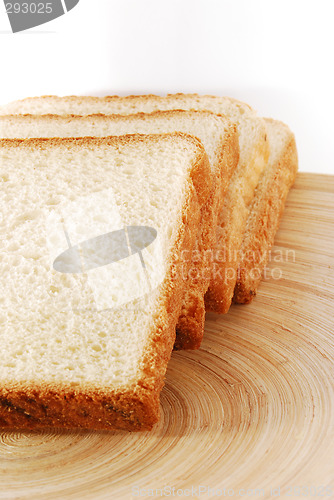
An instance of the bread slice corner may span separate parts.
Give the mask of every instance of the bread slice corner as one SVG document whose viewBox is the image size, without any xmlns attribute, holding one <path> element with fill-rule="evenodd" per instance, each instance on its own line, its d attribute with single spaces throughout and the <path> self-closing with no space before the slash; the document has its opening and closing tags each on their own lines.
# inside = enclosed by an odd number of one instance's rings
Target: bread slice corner
<svg viewBox="0 0 334 500">
<path fill-rule="evenodd" d="M 201 207 L 210 191 L 210 168 L 204 148 L 198 140 L 181 133 L 111 138 L 0 140 L 0 177 L 3 183 L 1 237 L 4 247 L 0 268 L 2 314 L 1 331 L 0 424 L 2 428 L 34 429 L 48 427 L 139 430 L 152 428 L 159 416 L 159 396 L 175 339 L 175 329 L 182 305 L 183 287 L 180 270 L 180 254 L 194 247 Z M 62 271 L 53 267 L 60 257 L 79 246 L 87 264 L 85 243 L 106 233 L 115 235 L 130 227 L 151 227 L 156 231 L 161 266 L 159 280 L 147 283 L 146 271 L 151 272 L 149 247 L 140 251 L 146 266 L 141 266 L 138 249 L 127 257 L 96 268 L 73 272 L 72 263 L 61 257 Z M 170 177 L 170 161 L 174 166 L 172 183 Z M 110 208 L 116 211 L 112 219 Z"/>
</svg>

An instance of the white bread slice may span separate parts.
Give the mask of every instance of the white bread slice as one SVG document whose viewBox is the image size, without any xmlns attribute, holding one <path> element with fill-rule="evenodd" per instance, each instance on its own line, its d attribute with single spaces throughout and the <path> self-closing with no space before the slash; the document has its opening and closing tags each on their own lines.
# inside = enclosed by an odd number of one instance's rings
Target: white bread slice
<svg viewBox="0 0 334 500">
<path fill-rule="evenodd" d="M 209 163 L 201 142 L 183 133 L 112 138 L 0 140 L 0 178 L 2 195 L 0 199 L 0 239 L 2 247 L 0 266 L 0 299 L 1 303 L 0 330 L 0 426 L 8 428 L 34 428 L 54 426 L 58 427 L 100 429 L 122 428 L 131 430 L 150 429 L 159 416 L 159 395 L 175 339 L 175 326 L 181 310 L 183 291 L 180 255 L 194 246 L 202 207 L 211 191 Z M 84 247 L 86 241 L 111 231 L 115 242 L 115 233 L 130 226 L 154 228 L 157 239 L 143 250 L 143 241 L 129 236 L 126 246 L 128 257 L 109 263 L 104 261 L 103 248 L 98 268 L 82 272 L 73 270 L 84 258 L 84 264 L 91 263 Z M 80 244 L 80 258 L 73 259 L 73 251 Z M 138 247 L 147 266 L 141 265 Z M 71 253 L 72 261 L 67 260 L 63 251 Z"/>
<path fill-rule="evenodd" d="M 178 110 L 131 115 L 91 115 L 83 117 L 76 115 L 65 116 L 49 115 L 20 115 L 0 116 L 0 137 L 9 138 L 57 137 L 111 136 L 138 133 L 146 134 L 153 133 L 166 133 L 176 131 L 192 134 L 200 139 L 206 150 L 210 163 L 214 180 L 212 192 L 202 210 L 202 216 L 196 248 L 193 257 L 188 255 L 184 257 L 190 259 L 192 263 L 189 275 L 185 277 L 185 297 L 180 318 L 178 322 L 175 349 L 192 349 L 199 348 L 203 336 L 205 315 L 204 296 L 210 283 L 212 252 L 215 248 L 218 217 L 222 209 L 226 188 L 237 165 L 239 153 L 238 138 L 235 126 L 227 118 L 205 111 L 182 111 Z"/>
<path fill-rule="evenodd" d="M 52 113 L 61 115 L 72 114 L 80 114 L 84 115 L 97 113 L 110 114 L 128 114 L 136 112 L 151 112 L 156 110 L 179 109 L 207 110 L 228 116 L 238 127 L 240 148 L 240 157 L 238 166 L 231 179 L 224 202 L 224 206 L 219 219 L 217 246 L 214 258 L 213 273 L 209 289 L 206 295 L 206 305 L 209 310 L 222 313 L 226 313 L 230 307 L 236 282 L 239 262 L 239 254 L 249 212 L 249 207 L 261 174 L 265 167 L 269 156 L 269 146 L 266 135 L 266 128 L 265 121 L 256 114 L 248 105 L 227 97 L 201 96 L 194 94 L 176 94 L 163 97 L 151 95 L 120 97 L 116 96 L 100 97 L 90 97 L 72 96 L 66 97 L 48 96 L 26 99 L 14 102 L 0 109 L 1 114 L 19 114 L 23 113 L 40 114 Z"/>
<path fill-rule="evenodd" d="M 283 211 L 288 193 L 294 182 L 298 168 L 298 159 L 295 138 L 288 126 L 279 121 L 266 118 L 267 131 L 270 148 L 270 155 L 268 164 L 261 177 L 254 196 L 251 206 L 241 250 L 241 259 L 238 271 L 238 277 L 234 293 L 233 301 L 237 303 L 249 303 L 255 295 L 261 280 L 264 269 L 269 259 L 270 253 Z"/>
</svg>

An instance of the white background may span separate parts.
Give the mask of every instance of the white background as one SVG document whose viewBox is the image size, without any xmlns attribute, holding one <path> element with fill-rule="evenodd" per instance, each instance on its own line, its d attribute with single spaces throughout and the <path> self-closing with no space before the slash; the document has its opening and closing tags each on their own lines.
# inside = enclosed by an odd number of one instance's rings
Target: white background
<svg viewBox="0 0 334 500">
<path fill-rule="evenodd" d="M 333 131 L 334 101 L 333 97 L 334 79 L 334 0 L 80 0 L 79 4 L 69 13 L 47 24 L 22 33 L 12 34 L 2 1 L 0 7 L 0 37 L 1 63 L 0 104 L 30 95 L 51 94 L 108 94 L 186 92 L 209 93 L 232 96 L 248 102 L 264 116 L 269 116 L 286 121 L 296 134 L 300 163 L 300 170 L 334 174 L 334 144 Z"/>
</svg>

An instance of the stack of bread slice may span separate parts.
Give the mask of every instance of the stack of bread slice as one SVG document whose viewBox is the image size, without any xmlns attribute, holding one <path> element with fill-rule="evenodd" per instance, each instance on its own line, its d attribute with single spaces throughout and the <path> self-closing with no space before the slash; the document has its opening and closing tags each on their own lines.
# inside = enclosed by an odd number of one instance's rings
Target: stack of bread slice
<svg viewBox="0 0 334 500">
<path fill-rule="evenodd" d="M 4 427 L 35 428 L 49 426 L 100 428 L 150 429 L 159 418 L 159 397 L 172 349 L 195 349 L 200 347 L 204 329 L 205 310 L 226 314 L 232 302 L 248 303 L 256 293 L 279 223 L 287 195 L 297 172 L 297 156 L 294 136 L 287 126 L 277 121 L 261 118 L 247 105 L 231 98 L 179 94 L 166 96 L 92 97 L 43 97 L 14 102 L 0 110 L 2 207 L 1 236 L 4 246 L 0 267 L 3 313 L 0 333 L 2 348 L 0 379 L 0 425 Z"/>
</svg>

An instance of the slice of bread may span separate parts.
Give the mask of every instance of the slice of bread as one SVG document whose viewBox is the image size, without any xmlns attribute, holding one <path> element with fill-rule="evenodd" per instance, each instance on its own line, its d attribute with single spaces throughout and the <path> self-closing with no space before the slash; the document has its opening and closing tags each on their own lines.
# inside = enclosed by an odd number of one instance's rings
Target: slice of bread
<svg viewBox="0 0 334 500">
<path fill-rule="evenodd" d="M 205 151 L 199 140 L 184 134 L 167 134 L 111 138 L 0 140 L 0 178 L 2 195 L 0 199 L 0 239 L 2 247 L 0 266 L 1 337 L 0 406 L 0 426 L 4 428 L 34 428 L 54 426 L 73 428 L 105 429 L 118 428 L 133 430 L 150 429 L 159 417 L 159 396 L 175 339 L 175 327 L 181 311 L 183 295 L 182 253 L 192 250 L 196 240 L 201 209 L 211 192 L 210 167 Z"/>
<path fill-rule="evenodd" d="M 270 253 L 283 211 L 287 195 L 294 182 L 298 167 L 298 161 L 296 145 L 294 136 L 290 129 L 282 122 L 270 119 L 265 119 L 270 147 L 270 155 L 267 168 L 263 172 L 256 190 L 251 206 L 241 250 L 241 259 L 238 272 L 238 278 L 234 292 L 233 301 L 237 303 L 249 303 L 255 295 L 261 280 L 264 269 L 269 259 Z"/>
<path fill-rule="evenodd" d="M 116 96 L 102 97 L 91 97 L 71 96 L 67 97 L 47 96 L 27 99 L 11 103 L 0 110 L 1 114 L 19 114 L 23 113 L 42 114 L 54 113 L 61 115 L 72 113 L 85 115 L 97 113 L 112 114 L 130 114 L 136 112 L 151 112 L 156 110 L 183 109 L 208 110 L 218 114 L 223 114 L 230 118 L 232 122 L 236 124 L 239 132 L 240 156 L 239 162 L 229 184 L 219 220 L 217 232 L 217 243 L 213 266 L 213 272 L 209 289 L 206 294 L 206 305 L 209 310 L 222 313 L 227 313 L 231 303 L 237 278 L 237 271 L 239 263 L 239 254 L 249 212 L 249 207 L 261 174 L 267 163 L 269 155 L 269 146 L 266 135 L 266 124 L 248 105 L 227 97 L 201 96 L 194 94 L 176 94 L 163 97 L 153 95 L 120 97 Z"/>
<path fill-rule="evenodd" d="M 0 133 L 4 138 L 62 137 L 107 136 L 112 135 L 162 133 L 177 131 L 191 134 L 200 139 L 206 150 L 210 163 L 214 181 L 211 195 L 203 208 L 197 244 L 193 256 L 184 256 L 193 263 L 185 279 L 185 297 L 177 328 L 175 349 L 192 349 L 199 348 L 203 336 L 205 315 L 204 296 L 210 283 L 212 254 L 216 244 L 216 236 L 218 217 L 221 211 L 227 187 L 238 161 L 239 151 L 236 127 L 227 118 L 205 111 L 179 111 L 154 112 L 150 114 L 122 115 L 59 116 L 55 115 L 13 115 L 0 117 Z"/>
</svg>

